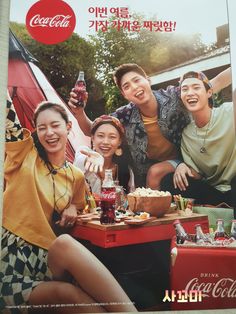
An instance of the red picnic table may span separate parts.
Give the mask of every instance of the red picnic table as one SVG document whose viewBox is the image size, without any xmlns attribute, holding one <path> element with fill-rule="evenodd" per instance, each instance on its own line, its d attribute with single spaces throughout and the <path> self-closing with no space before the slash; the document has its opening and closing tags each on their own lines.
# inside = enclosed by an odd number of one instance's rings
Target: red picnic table
<svg viewBox="0 0 236 314">
<path fill-rule="evenodd" d="M 123 222 L 117 223 L 113 225 L 101 225 L 98 220 L 94 220 L 87 222 L 78 222 L 71 232 L 71 235 L 86 246 L 112 273 L 135 304 L 138 310 L 168 310 L 170 305 L 163 302 L 164 294 L 167 289 L 170 289 L 170 248 L 171 240 L 175 233 L 173 223 L 175 219 L 179 219 L 188 233 L 193 233 L 195 224 L 200 223 L 206 233 L 209 229 L 208 219 L 207 215 L 198 214 L 194 214 L 190 217 L 181 217 L 174 213 L 170 213 L 161 218 L 155 219 L 142 225 L 129 225 Z"/>
</svg>

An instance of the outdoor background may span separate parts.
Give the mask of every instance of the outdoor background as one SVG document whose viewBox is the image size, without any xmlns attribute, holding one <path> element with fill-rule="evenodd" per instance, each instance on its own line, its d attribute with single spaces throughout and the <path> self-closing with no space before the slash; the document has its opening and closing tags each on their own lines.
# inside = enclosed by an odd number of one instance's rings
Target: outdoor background
<svg viewBox="0 0 236 314">
<path fill-rule="evenodd" d="M 25 18 L 29 8 L 37 1 L 22 0 L 19 8 L 19 0 L 11 0 L 10 27 L 14 33 L 39 62 L 39 66 L 58 93 L 67 103 L 70 90 L 74 85 L 80 70 L 84 70 L 89 98 L 86 110 L 89 116 L 93 118 L 105 112 L 109 112 L 126 103 L 112 81 L 112 73 L 117 66 L 123 63 L 132 62 L 139 64 L 150 76 L 208 53 L 216 49 L 216 28 L 228 23 L 226 0 L 164 0 L 115 0 L 111 1 L 101 0 L 90 0 L 86 1 L 72 0 L 67 1 L 74 11 L 77 19 L 75 31 L 70 39 L 57 45 L 47 45 L 41 44 L 30 37 L 25 27 Z M 96 32 L 91 25 L 91 20 L 95 20 L 95 15 L 87 11 L 92 7 L 98 7 L 115 8 L 128 7 L 132 19 L 140 22 L 147 21 L 171 21 L 176 23 L 174 32 L 155 32 L 148 29 L 142 29 L 138 32 L 112 28 L 105 32 L 100 31 Z M 107 19 L 118 19 L 111 16 Z"/>
</svg>

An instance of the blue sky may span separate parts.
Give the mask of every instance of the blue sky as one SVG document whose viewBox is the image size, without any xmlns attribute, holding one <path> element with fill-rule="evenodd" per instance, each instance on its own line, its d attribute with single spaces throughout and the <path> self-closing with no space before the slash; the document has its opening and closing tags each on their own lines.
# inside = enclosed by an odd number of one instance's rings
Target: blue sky
<svg viewBox="0 0 236 314">
<path fill-rule="evenodd" d="M 215 28 L 218 26 L 227 23 L 228 21 L 226 0 L 69 0 L 65 1 L 73 8 L 77 19 L 76 29 L 75 30 L 80 36 L 85 37 L 93 32 L 89 26 L 89 20 L 93 19 L 93 15 L 88 13 L 88 8 L 91 7 L 129 7 L 129 13 L 136 12 L 145 14 L 147 18 L 154 16 L 159 20 L 176 21 L 176 32 L 181 34 L 200 33 L 202 34 L 202 40 L 206 43 L 210 43 L 216 41 Z M 25 17 L 30 7 L 37 1 L 33 0 L 20 0 L 20 6 L 19 4 L 19 0 L 11 0 L 10 20 L 25 23 Z"/>
</svg>

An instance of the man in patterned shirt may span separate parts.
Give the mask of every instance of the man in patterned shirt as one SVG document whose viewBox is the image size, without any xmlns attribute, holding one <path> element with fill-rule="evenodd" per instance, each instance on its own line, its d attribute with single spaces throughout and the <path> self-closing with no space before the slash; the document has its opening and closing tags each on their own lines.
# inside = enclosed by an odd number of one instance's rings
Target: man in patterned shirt
<svg viewBox="0 0 236 314">
<path fill-rule="evenodd" d="M 174 171 L 178 164 L 179 154 L 179 149 L 182 131 L 189 122 L 189 117 L 180 99 L 179 88 L 174 86 L 168 86 L 166 90 L 162 89 L 155 91 L 151 89 L 150 81 L 143 69 L 136 64 L 121 64 L 115 71 L 113 77 L 116 84 L 122 94 L 130 103 L 119 108 L 112 114 L 121 121 L 125 129 L 126 138 L 133 162 L 133 169 L 136 187 L 148 185 L 153 188 L 158 186 L 158 181 L 166 174 Z M 76 101 L 76 94 L 72 91 L 70 95 L 69 105 L 73 112 L 83 132 L 89 136 L 90 132 L 91 122 L 86 115 L 82 107 L 75 107 Z M 215 92 L 230 84 L 229 71 L 216 77 L 212 82 Z M 152 165 L 160 163 L 160 167 L 155 167 L 152 172 Z"/>
</svg>

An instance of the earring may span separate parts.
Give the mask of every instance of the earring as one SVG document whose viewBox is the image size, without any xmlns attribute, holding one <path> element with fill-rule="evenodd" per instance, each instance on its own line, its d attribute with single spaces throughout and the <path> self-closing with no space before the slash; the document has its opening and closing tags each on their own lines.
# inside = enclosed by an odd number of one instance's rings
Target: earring
<svg viewBox="0 0 236 314">
<path fill-rule="evenodd" d="M 116 157 L 117 156 L 121 156 L 123 153 L 122 148 L 117 148 L 115 152 Z"/>
</svg>

